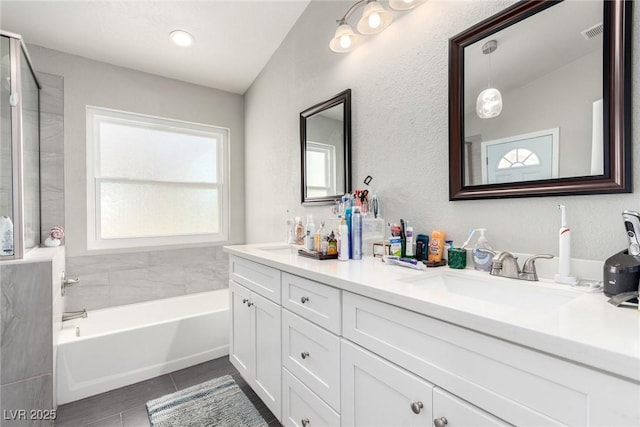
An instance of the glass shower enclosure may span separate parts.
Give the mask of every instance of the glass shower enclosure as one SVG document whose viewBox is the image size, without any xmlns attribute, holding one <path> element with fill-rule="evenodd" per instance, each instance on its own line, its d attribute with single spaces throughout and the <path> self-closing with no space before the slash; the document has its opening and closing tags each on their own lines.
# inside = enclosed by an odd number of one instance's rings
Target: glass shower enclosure
<svg viewBox="0 0 640 427">
<path fill-rule="evenodd" d="M 0 260 L 22 258 L 25 252 L 40 245 L 41 236 L 40 223 L 40 93 L 40 87 L 21 36 L 0 29 L 0 199 Z"/>
</svg>

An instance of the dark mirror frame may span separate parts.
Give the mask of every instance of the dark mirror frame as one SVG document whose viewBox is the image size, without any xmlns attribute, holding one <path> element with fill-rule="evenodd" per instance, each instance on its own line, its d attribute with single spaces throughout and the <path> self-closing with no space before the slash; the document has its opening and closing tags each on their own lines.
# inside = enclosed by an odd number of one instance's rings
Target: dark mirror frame
<svg viewBox="0 0 640 427">
<path fill-rule="evenodd" d="M 449 39 L 449 200 L 462 200 L 511 197 L 620 193 L 632 192 L 631 183 L 631 53 L 632 2 L 623 0 L 604 0 L 603 69 L 604 128 L 604 175 L 585 176 L 499 184 L 489 184 L 469 186 L 464 183 L 464 59 L 464 48 L 558 3 L 558 0 L 523 0 Z"/>
<path fill-rule="evenodd" d="M 300 113 L 300 136 L 301 158 L 301 199 L 303 205 L 326 205 L 335 203 L 343 195 L 349 191 L 351 187 L 351 88 L 346 90 L 323 102 L 317 104 L 305 110 Z M 307 118 L 317 114 L 340 104 L 343 104 L 343 138 L 344 159 L 342 167 L 344 174 L 344 188 L 337 190 L 342 192 L 339 194 L 323 197 L 317 197 L 311 198 L 307 197 L 306 184 L 306 140 Z"/>
</svg>

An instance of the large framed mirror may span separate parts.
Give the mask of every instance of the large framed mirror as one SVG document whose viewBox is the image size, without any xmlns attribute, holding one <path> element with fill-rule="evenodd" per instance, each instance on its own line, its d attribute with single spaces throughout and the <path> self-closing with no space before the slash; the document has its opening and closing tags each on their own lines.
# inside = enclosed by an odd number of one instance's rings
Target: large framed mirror
<svg viewBox="0 0 640 427">
<path fill-rule="evenodd" d="M 631 141 L 630 137 L 631 69 L 631 1 L 617 0 L 591 1 L 536 1 L 524 0 L 451 38 L 449 44 L 449 182 L 450 200 L 511 197 L 614 193 L 631 192 Z"/>
<path fill-rule="evenodd" d="M 307 109 L 300 113 L 301 176 L 302 205 L 332 204 L 348 191 L 351 186 L 351 90 L 347 89 L 331 98 Z"/>
</svg>

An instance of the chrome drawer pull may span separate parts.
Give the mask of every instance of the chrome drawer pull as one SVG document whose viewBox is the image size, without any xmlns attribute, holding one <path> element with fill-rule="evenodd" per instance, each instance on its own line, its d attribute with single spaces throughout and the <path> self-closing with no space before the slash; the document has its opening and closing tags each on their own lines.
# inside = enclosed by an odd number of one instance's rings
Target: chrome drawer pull
<svg viewBox="0 0 640 427">
<path fill-rule="evenodd" d="M 250 307 L 255 304 L 249 301 L 247 304 L 248 307 Z"/>
<path fill-rule="evenodd" d="M 434 426 L 437 427 L 444 427 L 448 424 L 448 420 L 444 417 L 442 417 L 438 419 L 434 419 Z"/>
<path fill-rule="evenodd" d="M 305 427 L 310 423 L 309 419 L 306 418 L 301 420 L 302 426 Z"/>
<path fill-rule="evenodd" d="M 301 298 L 301 303 L 303 304 L 309 301 L 309 298 L 305 296 L 304 296 L 302 297 Z"/>
<path fill-rule="evenodd" d="M 303 359 L 305 359 L 310 356 L 309 352 L 305 352 L 307 351 L 301 353 L 302 360 Z"/>
<path fill-rule="evenodd" d="M 245 304 L 250 300 L 246 299 L 243 299 L 242 302 L 244 304 Z"/>
<path fill-rule="evenodd" d="M 424 405 L 423 404 L 421 401 L 417 401 L 412 403 L 411 406 L 412 411 L 416 414 L 419 414 L 421 411 Z"/>
</svg>

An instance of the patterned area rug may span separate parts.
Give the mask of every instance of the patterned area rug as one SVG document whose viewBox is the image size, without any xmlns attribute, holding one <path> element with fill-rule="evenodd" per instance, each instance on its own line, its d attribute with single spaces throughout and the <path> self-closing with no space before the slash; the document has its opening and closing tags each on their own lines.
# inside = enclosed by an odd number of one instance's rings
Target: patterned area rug
<svg viewBox="0 0 640 427">
<path fill-rule="evenodd" d="M 266 423 L 262 417 L 230 375 L 226 375 L 147 402 L 146 406 L 151 426 L 156 427 L 187 427 L 228 426 L 267 427 Z"/>
</svg>

